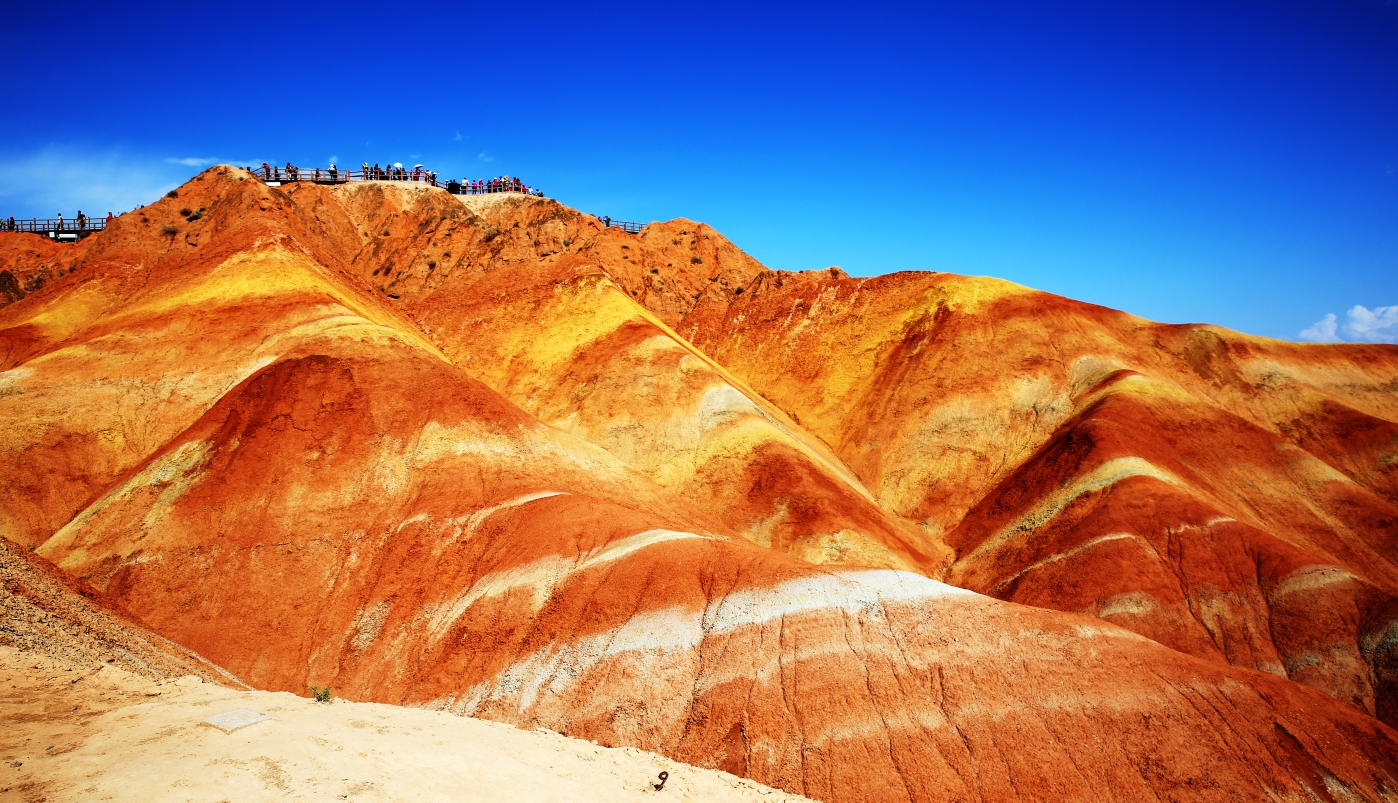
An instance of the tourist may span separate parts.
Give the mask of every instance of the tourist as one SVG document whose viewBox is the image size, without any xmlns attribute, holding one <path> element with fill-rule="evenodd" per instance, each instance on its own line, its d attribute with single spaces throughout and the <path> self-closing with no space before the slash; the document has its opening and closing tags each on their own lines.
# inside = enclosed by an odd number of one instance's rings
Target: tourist
<svg viewBox="0 0 1398 803">
<path fill-rule="evenodd" d="M 86 221 L 86 217 L 81 210 L 78 210 L 75 220 L 76 221 L 77 229 L 81 231 L 85 229 Z"/>
<path fill-rule="evenodd" d="M 336 183 L 338 175 L 336 165 L 332 162 L 329 168 L 329 178 L 332 183 Z"/>
<path fill-rule="evenodd" d="M 264 161 L 262 168 L 262 176 L 264 180 L 270 180 L 272 172 L 270 167 L 268 163 Z"/>
<path fill-rule="evenodd" d="M 113 219 L 113 213 L 109 212 L 105 219 L 105 224 L 110 225 Z"/>
</svg>

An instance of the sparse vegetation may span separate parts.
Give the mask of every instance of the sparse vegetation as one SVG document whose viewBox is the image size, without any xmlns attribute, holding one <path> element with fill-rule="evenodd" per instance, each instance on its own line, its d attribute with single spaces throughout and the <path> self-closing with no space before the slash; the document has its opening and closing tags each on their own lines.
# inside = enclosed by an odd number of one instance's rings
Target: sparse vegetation
<svg viewBox="0 0 1398 803">
<path fill-rule="evenodd" d="M 735 289 L 735 295 L 739 295 L 743 294 L 745 288 L 739 287 Z"/>
<path fill-rule="evenodd" d="M 316 702 L 328 703 L 332 701 L 331 689 L 327 686 L 323 688 L 318 688 L 311 685 L 310 689 Z"/>
<path fill-rule="evenodd" d="M 492 226 L 486 229 L 484 239 L 487 242 L 492 242 L 499 234 L 499 230 Z"/>
<path fill-rule="evenodd" d="M 178 190 L 170 190 L 166 195 L 166 197 L 171 198 L 178 198 Z"/>
<path fill-rule="evenodd" d="M 571 241 L 568 239 L 564 239 L 562 242 L 563 247 L 568 247 L 571 245 Z"/>
<path fill-rule="evenodd" d="M 179 231 L 176 226 L 169 224 L 162 225 L 162 234 L 166 236 L 175 236 Z"/>
<path fill-rule="evenodd" d="M 658 274 L 659 273 L 658 268 L 652 268 L 650 269 L 650 273 L 654 274 Z"/>
<path fill-rule="evenodd" d="M 691 264 L 702 264 L 703 262 L 702 258 L 696 255 L 691 258 Z"/>
<path fill-rule="evenodd" d="M 183 208 L 178 212 L 182 216 L 187 217 L 192 214 L 192 210 L 188 208 Z"/>
<path fill-rule="evenodd" d="M 437 264 L 435 260 L 428 260 L 427 265 L 429 269 L 435 269 Z"/>
</svg>

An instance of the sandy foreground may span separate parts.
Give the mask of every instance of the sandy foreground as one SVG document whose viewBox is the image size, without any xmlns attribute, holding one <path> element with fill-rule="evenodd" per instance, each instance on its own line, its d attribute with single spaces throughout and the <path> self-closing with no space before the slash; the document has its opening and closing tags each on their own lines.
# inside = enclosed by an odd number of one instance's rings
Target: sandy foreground
<svg viewBox="0 0 1398 803">
<path fill-rule="evenodd" d="M 805 800 L 720 771 L 695 768 L 632 748 L 607 748 L 545 731 L 523 731 L 507 725 L 431 711 L 368 703 L 319 703 L 284 692 L 241 692 L 189 677 L 155 682 L 113 666 L 71 662 L 0 646 L 0 801 L 440 801 L 794 801 Z M 269 719 L 228 734 L 201 722 L 208 717 L 241 708 L 266 714 Z M 670 774 L 662 792 L 650 788 L 662 770 Z"/>
</svg>

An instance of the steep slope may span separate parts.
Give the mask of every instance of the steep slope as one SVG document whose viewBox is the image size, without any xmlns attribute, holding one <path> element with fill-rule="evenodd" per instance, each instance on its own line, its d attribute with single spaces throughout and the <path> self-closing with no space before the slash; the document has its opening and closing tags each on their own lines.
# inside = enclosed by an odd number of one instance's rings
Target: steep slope
<svg viewBox="0 0 1398 803">
<path fill-rule="evenodd" d="M 21 650 L 31 659 L 40 656 L 84 665 L 118 669 L 148 680 L 171 679 L 191 675 L 208 682 L 246 689 L 236 678 L 197 655 L 149 631 L 131 612 L 98 590 L 63 573 L 46 560 L 4 539 L 0 541 L 0 646 Z"/>
<path fill-rule="evenodd" d="M 910 273 L 859 281 L 829 273 L 764 275 L 741 299 L 699 306 L 678 329 L 828 443 L 890 510 L 921 521 L 929 539 L 945 540 L 959 555 L 949 580 L 983 592 L 1047 607 L 1095 613 L 1192 654 L 1287 674 L 1394 721 L 1392 640 L 1398 513 L 1391 500 L 1398 413 L 1398 350 L 1391 347 L 1306 347 L 1200 327 L 1168 327 L 994 280 Z M 1306 594 L 1276 591 L 1295 588 L 1304 566 Z M 1180 540 L 1211 545 L 1180 553 Z"/>
<path fill-rule="evenodd" d="M 700 284 L 709 296 L 736 293 L 761 267 L 707 228 L 685 221 L 649 225 L 638 237 L 598 226 L 595 221 L 547 200 L 505 196 L 454 197 L 424 188 L 369 184 L 326 188 L 303 185 L 290 194 L 352 242 L 376 232 L 352 261 L 366 280 L 381 283 L 381 292 L 414 319 L 455 362 L 544 422 L 590 441 L 680 495 L 715 512 L 726 525 L 752 540 L 816 562 L 906 568 L 937 575 L 951 559 L 938 545 L 913 546 L 920 533 L 906 521 L 887 514 L 827 446 L 672 331 L 662 320 Z"/>
</svg>

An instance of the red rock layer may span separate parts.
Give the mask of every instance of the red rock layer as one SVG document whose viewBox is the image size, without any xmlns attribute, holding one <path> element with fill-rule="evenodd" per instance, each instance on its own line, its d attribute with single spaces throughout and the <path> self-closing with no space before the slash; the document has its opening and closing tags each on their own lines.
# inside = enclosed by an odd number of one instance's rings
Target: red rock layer
<svg viewBox="0 0 1398 803">
<path fill-rule="evenodd" d="M 831 274 L 772 274 L 761 277 L 741 299 L 698 307 L 678 329 L 832 447 L 887 509 L 921 521 L 929 539 L 953 547 L 958 558 L 946 579 L 975 590 L 1030 604 L 1098 615 L 1190 654 L 1289 676 L 1398 723 L 1395 667 L 1398 513 L 1393 501 L 1398 350 L 1390 346 L 1310 346 L 1281 343 L 1205 327 L 1164 326 L 1001 282 L 939 274 L 901 274 L 858 281 Z"/>
<path fill-rule="evenodd" d="M 659 235 L 621 235 L 548 201 L 473 201 L 390 186 L 270 190 L 235 169 L 218 168 L 88 242 L 75 272 L 0 311 L 7 360 L 0 375 L 0 527 L 131 608 L 155 629 L 259 686 L 297 691 L 326 683 L 348 698 L 431 706 L 658 751 L 828 800 L 1088 799 L 1383 799 L 1398 787 L 1398 734 L 1365 712 L 1385 713 L 1392 568 L 1382 429 L 1335 426 L 1320 399 L 1390 422 L 1392 349 L 1301 350 L 1202 329 L 1217 341 L 986 280 L 903 275 L 871 281 L 762 272 L 712 238 L 686 269 L 682 237 L 649 243 L 643 260 L 594 256 Z M 731 287 L 688 292 L 710 261 L 723 263 Z M 1305 453 L 1286 438 L 1337 445 L 1340 468 Z M 946 572 L 964 584 L 1043 607 L 1012 604 L 928 579 Z M 1081 554 L 1091 558 L 1077 573 L 1053 574 Z M 195 222 L 172 214 L 195 203 L 206 210 Z"/>
</svg>

